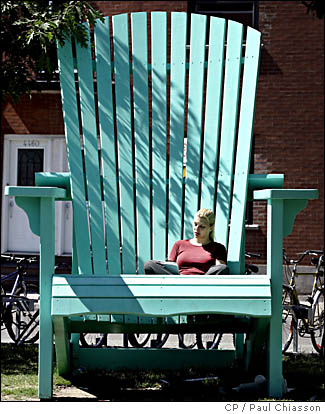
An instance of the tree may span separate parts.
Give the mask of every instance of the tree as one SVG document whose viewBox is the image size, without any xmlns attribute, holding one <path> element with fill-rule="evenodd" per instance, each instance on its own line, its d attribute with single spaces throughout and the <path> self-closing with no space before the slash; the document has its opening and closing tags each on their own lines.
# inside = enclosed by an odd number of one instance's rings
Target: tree
<svg viewBox="0 0 325 414">
<path fill-rule="evenodd" d="M 94 25 L 97 18 L 102 18 L 102 14 L 93 8 L 89 2 L 83 1 L 46 1 L 7 1 L 1 3 L 1 37 L 2 53 L 1 96 L 3 101 L 9 94 L 16 103 L 22 94 L 29 93 L 34 89 L 40 89 L 37 80 L 37 75 L 42 72 L 46 81 L 50 81 L 57 66 L 56 51 L 56 43 L 63 45 L 67 36 L 74 35 L 76 39 L 82 46 L 86 46 L 87 34 L 83 22 L 87 21 L 90 25 Z"/>
<path fill-rule="evenodd" d="M 325 7 L 324 0 L 312 0 L 310 1 L 302 1 L 302 2 L 307 8 L 307 13 L 312 12 L 312 14 L 317 16 L 319 19 L 323 19 L 325 14 Z"/>
</svg>

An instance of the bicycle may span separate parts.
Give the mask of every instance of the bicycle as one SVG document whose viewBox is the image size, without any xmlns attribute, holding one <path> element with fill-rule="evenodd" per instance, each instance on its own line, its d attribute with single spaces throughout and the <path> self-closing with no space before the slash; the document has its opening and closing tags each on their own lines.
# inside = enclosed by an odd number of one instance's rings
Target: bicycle
<svg viewBox="0 0 325 414">
<path fill-rule="evenodd" d="M 149 339 L 151 339 L 150 344 L 151 347 L 156 348 L 161 348 L 166 342 L 169 336 L 169 334 L 165 333 L 154 334 L 148 333 L 129 333 L 127 337 L 128 340 L 132 347 L 138 348 L 142 348 L 148 343 Z M 156 335 L 156 338 L 152 338 L 152 335 Z"/>
<path fill-rule="evenodd" d="M 283 345 L 282 352 L 285 353 L 289 347 L 292 341 L 294 341 L 294 350 L 297 351 L 298 336 L 303 337 L 310 337 L 314 349 L 320 354 L 322 354 L 322 345 L 321 345 L 324 328 L 324 283 L 321 278 L 324 276 L 324 252 L 317 250 L 306 250 L 305 252 L 299 253 L 300 257 L 296 260 L 287 258 L 285 252 L 283 252 L 283 257 L 285 265 L 285 273 L 288 284 L 283 284 L 282 305 L 282 331 Z M 313 275 L 314 277 L 311 294 L 307 298 L 307 303 L 301 303 L 296 287 L 296 278 L 301 275 Z M 303 273 L 297 271 L 297 267 L 306 256 L 311 256 L 311 264 L 315 266 L 315 272 L 311 273 Z"/>
<path fill-rule="evenodd" d="M 34 284 L 27 285 L 26 271 L 28 265 L 38 260 L 34 257 L 29 258 L 13 256 L 1 255 L 1 258 L 7 261 L 16 263 L 17 267 L 15 271 L 7 275 L 1 275 L 1 330 L 6 329 L 9 336 L 16 345 L 34 343 L 38 340 L 39 334 L 38 330 L 39 320 L 39 309 L 35 310 L 35 304 L 39 300 L 28 297 L 31 291 L 38 291 L 38 286 Z M 12 286 L 8 294 L 3 286 L 10 282 L 12 282 Z"/>
<path fill-rule="evenodd" d="M 129 343 L 133 347 L 138 348 L 142 348 L 147 345 L 149 339 L 151 339 L 150 346 L 154 348 L 160 348 L 164 345 L 168 338 L 169 334 L 156 334 L 156 338 L 153 338 L 151 333 L 130 333 L 123 335 L 123 340 L 124 346 L 128 346 Z M 86 348 L 95 347 L 97 348 L 102 347 L 107 347 L 108 345 L 109 334 L 101 333 L 81 333 L 79 340 L 81 346 Z"/>
</svg>

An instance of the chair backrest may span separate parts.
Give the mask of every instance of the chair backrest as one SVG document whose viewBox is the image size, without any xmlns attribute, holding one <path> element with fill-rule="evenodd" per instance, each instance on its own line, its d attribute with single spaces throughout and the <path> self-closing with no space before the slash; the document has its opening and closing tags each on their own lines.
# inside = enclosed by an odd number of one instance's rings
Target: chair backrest
<svg viewBox="0 0 325 414">
<path fill-rule="evenodd" d="M 98 21 L 90 38 L 91 47 L 85 48 L 69 40 L 58 51 L 62 99 L 73 202 L 74 222 L 74 246 L 77 251 L 78 265 L 80 274 L 119 273 L 143 273 L 143 263 L 149 259 L 165 259 L 174 242 L 179 239 L 192 237 L 192 222 L 195 212 L 201 207 L 212 208 L 216 213 L 216 240 L 228 246 L 228 259 L 233 270 L 238 271 L 242 253 L 244 225 L 260 45 L 260 33 L 248 26 L 245 44 L 243 46 L 243 26 L 239 23 L 214 17 L 192 14 L 189 46 L 187 32 L 187 13 L 144 12 L 106 17 L 104 22 Z"/>
</svg>

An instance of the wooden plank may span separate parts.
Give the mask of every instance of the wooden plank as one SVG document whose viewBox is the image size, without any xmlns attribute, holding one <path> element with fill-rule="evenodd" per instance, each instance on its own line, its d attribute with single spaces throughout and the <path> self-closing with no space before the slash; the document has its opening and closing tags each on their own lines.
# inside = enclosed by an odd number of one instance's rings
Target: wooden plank
<svg viewBox="0 0 325 414">
<path fill-rule="evenodd" d="M 258 317 L 267 317 L 271 316 L 271 299 L 243 298 L 182 298 L 182 300 L 175 300 L 175 298 L 129 298 L 125 299 L 117 298 L 73 298 L 69 297 L 65 298 L 52 298 L 52 315 L 65 316 L 90 313 L 99 314 L 124 314 L 144 316 L 166 317 L 166 316 L 208 313 L 235 315 L 244 315 Z"/>
<path fill-rule="evenodd" d="M 149 109 L 148 86 L 148 63 L 147 30 L 147 13 L 133 13 L 131 16 L 132 38 L 132 60 L 133 82 L 134 118 L 135 160 L 136 166 L 136 179 L 137 241 L 138 273 L 144 273 L 144 263 L 151 258 L 151 239 L 150 206 L 150 167 L 149 144 Z"/>
<path fill-rule="evenodd" d="M 219 138 L 219 128 L 221 109 L 221 100 L 223 73 L 224 59 L 225 20 L 211 16 L 210 21 L 210 34 L 207 78 L 206 97 L 205 122 L 202 172 L 201 205 L 202 207 L 214 209 L 215 205 L 215 197 L 217 178 L 218 144 Z"/>
<path fill-rule="evenodd" d="M 105 333 L 166 333 L 172 334 L 185 333 L 223 332 L 224 333 L 246 333 L 254 331 L 254 321 L 262 321 L 268 325 L 270 318 L 254 318 L 240 317 L 232 315 L 215 315 L 214 321 L 206 323 L 202 322 L 202 318 L 194 323 L 186 316 L 161 318 L 149 317 L 137 317 L 137 323 L 126 323 L 125 319 L 122 323 L 100 320 L 99 322 L 91 321 L 76 321 L 74 317 L 69 317 L 70 323 L 69 328 L 72 333 L 94 333 L 98 332 Z M 98 315 L 102 317 L 109 317 L 117 315 Z M 165 321 L 162 323 L 158 322 L 161 320 Z M 192 320 L 194 316 L 189 316 Z M 264 334 L 263 340 L 266 338 Z M 196 316 L 194 319 L 197 320 Z"/>
<path fill-rule="evenodd" d="M 123 324 L 125 323 L 125 319 L 124 315 L 111 315 L 111 323 L 116 323 Z"/>
<path fill-rule="evenodd" d="M 113 35 L 114 57 L 115 88 L 116 110 L 116 124 L 118 144 L 120 196 L 120 213 L 122 240 L 122 268 L 124 273 L 136 273 L 136 266 L 135 233 L 134 206 L 134 186 L 133 167 L 132 144 L 131 111 L 130 80 L 129 44 L 128 23 L 128 14 L 113 15 Z"/>
<path fill-rule="evenodd" d="M 236 133 L 237 115 L 237 108 L 239 92 L 239 84 L 241 64 L 242 34 L 243 30 L 243 26 L 236 22 L 228 21 L 226 64 L 225 71 L 224 92 L 222 116 L 221 138 L 219 164 L 216 215 L 215 231 L 216 240 L 227 247 L 228 241 L 228 229 L 232 188 L 232 182 L 235 138 Z"/>
<path fill-rule="evenodd" d="M 318 190 L 314 189 L 267 189 L 265 190 L 258 190 L 254 191 L 254 200 L 282 199 L 283 200 L 303 200 L 303 199 L 307 200 L 318 199 Z"/>
<path fill-rule="evenodd" d="M 251 329 L 250 333 L 245 342 L 245 350 L 246 354 L 245 363 L 245 369 L 254 371 L 259 368 L 261 363 L 265 358 L 263 354 L 263 349 L 265 345 L 265 339 L 267 336 L 267 329 L 269 325 L 269 319 L 263 318 L 254 318 L 251 325 Z"/>
<path fill-rule="evenodd" d="M 107 290 L 99 286 L 72 286 L 64 285 L 54 287 L 52 294 L 54 298 L 58 297 L 67 298 L 71 297 L 84 298 L 149 298 L 177 298 L 181 299 L 186 298 L 198 298 L 200 299 L 204 297 L 209 299 L 216 298 L 243 298 L 247 297 L 252 298 L 269 298 L 271 295 L 269 286 L 209 286 L 195 285 L 191 286 L 185 285 L 140 285 L 110 286 Z"/>
<path fill-rule="evenodd" d="M 58 199 L 65 198 L 66 194 L 66 190 L 61 188 L 47 187 L 41 187 L 19 186 L 7 186 L 5 189 L 5 195 L 15 197 L 34 197 L 53 198 Z"/>
<path fill-rule="evenodd" d="M 62 317 L 53 317 L 53 327 L 55 335 L 56 364 L 59 375 L 63 375 L 69 372 L 70 368 L 70 352 L 69 329 L 69 322 L 68 318 Z"/>
<path fill-rule="evenodd" d="M 269 394 L 278 398 L 282 396 L 282 383 L 283 379 L 282 366 L 282 276 L 283 233 L 283 215 L 284 201 L 280 199 L 268 200 L 267 213 L 267 271 L 271 278 L 272 284 L 272 318 L 270 319 L 268 349 L 267 348 L 269 380 L 268 387 Z"/>
<path fill-rule="evenodd" d="M 256 93 L 260 51 L 260 43 L 261 33 L 248 27 L 247 32 L 244 70 L 242 87 L 240 117 L 239 124 L 234 185 L 232 202 L 231 221 L 228 250 L 228 261 L 234 273 L 239 273 L 244 264 L 244 244 L 242 238 L 244 233 L 237 230 L 245 227 L 245 215 L 247 199 L 248 185 L 248 179 L 252 147 L 253 125 L 254 120 L 255 100 Z"/>
<path fill-rule="evenodd" d="M 77 44 L 76 48 L 80 103 L 82 126 L 82 132 L 84 144 L 84 148 L 85 170 L 87 186 L 89 217 L 91 239 L 93 266 L 94 273 L 101 273 L 106 272 L 105 241 L 104 236 L 104 223 L 102 211 L 102 205 L 100 175 L 98 151 L 95 102 L 94 95 L 94 88 L 92 66 L 91 46 L 89 39 L 87 48 Z M 85 25 L 88 37 L 90 38 L 89 28 Z"/>
<path fill-rule="evenodd" d="M 182 239 L 182 226 L 183 184 L 183 167 L 184 145 L 185 99 L 186 67 L 186 48 L 187 26 L 187 15 L 184 13 L 177 13 L 175 12 L 171 14 L 171 50 L 170 93 L 170 151 L 169 174 L 169 199 L 168 222 L 168 252 L 172 248 L 173 244 L 178 240 Z"/>
<path fill-rule="evenodd" d="M 151 15 L 151 49 L 152 71 L 152 181 L 153 189 L 152 200 L 153 220 L 152 224 L 153 230 L 153 257 L 157 260 L 163 260 L 167 257 L 166 246 L 166 235 L 167 215 L 166 206 L 167 200 L 166 196 L 167 188 L 167 166 L 166 162 L 167 152 L 167 14 L 164 12 L 153 12 Z"/>
<path fill-rule="evenodd" d="M 121 270 L 120 245 L 119 224 L 118 192 L 117 173 L 116 144 L 114 130 L 114 117 L 112 87 L 112 70 L 110 44 L 110 31 L 109 18 L 105 17 L 103 22 L 97 21 L 94 31 L 95 45 L 96 67 L 98 102 L 98 110 L 100 134 L 103 183 L 103 187 L 105 206 L 106 236 L 108 271 L 110 274 L 119 273 Z"/>
<path fill-rule="evenodd" d="M 74 65 L 72 53 L 72 47 L 70 39 L 66 39 L 64 47 L 58 47 L 58 58 L 60 78 L 62 103 L 64 119 L 69 169 L 71 173 L 71 190 L 74 215 L 73 221 L 74 225 L 83 236 L 76 239 L 79 273 L 91 273 L 92 269 L 90 251 L 90 243 L 88 230 L 85 192 L 80 139 L 79 123 L 74 74 Z"/>
<path fill-rule="evenodd" d="M 55 260 L 55 207 L 54 200 L 50 198 L 42 198 L 40 202 L 40 237 L 41 241 L 40 248 L 40 309 L 39 332 L 40 336 L 38 357 L 39 371 L 39 375 L 38 392 L 39 398 L 51 398 L 53 381 L 52 382 L 53 366 L 53 330 L 51 320 L 51 276 L 54 272 Z"/>
<path fill-rule="evenodd" d="M 114 286 L 119 285 L 123 286 L 128 285 L 150 285 L 150 286 L 163 284 L 171 286 L 176 285 L 184 286 L 189 285 L 214 286 L 212 285 L 221 286 L 270 286 L 270 280 L 268 276 L 260 275 L 254 277 L 247 275 L 247 277 L 239 276 L 209 276 L 202 277 L 194 275 L 195 276 L 184 276 L 180 277 L 170 276 L 164 276 L 154 275 L 154 277 L 150 276 L 138 276 L 126 275 L 105 277 L 91 276 L 81 276 L 83 277 L 74 276 L 54 275 L 52 285 L 57 286 L 67 285 L 72 286 Z"/>
<path fill-rule="evenodd" d="M 236 354 L 234 350 L 194 350 L 188 349 L 184 350 L 176 349 L 147 349 L 121 348 L 91 349 L 81 348 L 78 354 L 78 358 L 74 363 L 76 367 L 81 366 L 91 369 L 109 369 L 118 370 L 125 369 L 132 370 L 155 369 L 183 369 L 190 367 L 209 368 L 216 367 L 220 368 L 225 367 L 230 367 L 234 362 Z"/>
<path fill-rule="evenodd" d="M 184 219 L 184 235 L 185 239 L 193 236 L 192 224 L 194 215 L 199 207 L 200 168 L 201 154 L 202 123 L 203 105 L 204 66 L 205 56 L 206 28 L 206 15 L 200 15 L 192 14 L 190 42 L 189 81 L 187 125 L 187 146 L 186 169 L 185 196 Z"/>
</svg>

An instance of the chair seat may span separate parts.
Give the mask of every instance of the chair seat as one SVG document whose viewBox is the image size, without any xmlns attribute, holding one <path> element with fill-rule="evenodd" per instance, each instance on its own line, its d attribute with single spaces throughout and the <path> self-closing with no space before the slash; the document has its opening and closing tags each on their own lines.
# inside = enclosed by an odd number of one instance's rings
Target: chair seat
<svg viewBox="0 0 325 414">
<path fill-rule="evenodd" d="M 52 296 L 52 316 L 67 316 L 93 314 L 132 315 L 142 316 L 165 317 L 175 315 L 217 314 L 242 315 L 258 317 L 271 317 L 271 296 L 270 279 L 266 276 L 245 277 L 241 276 L 178 276 L 138 276 L 130 275 L 100 276 L 54 275 L 53 279 Z"/>
</svg>

